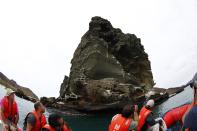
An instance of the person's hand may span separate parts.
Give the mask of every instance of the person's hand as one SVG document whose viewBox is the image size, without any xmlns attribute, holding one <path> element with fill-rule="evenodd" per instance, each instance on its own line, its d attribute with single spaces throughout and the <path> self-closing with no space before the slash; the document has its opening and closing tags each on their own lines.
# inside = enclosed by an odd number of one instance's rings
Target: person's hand
<svg viewBox="0 0 197 131">
<path fill-rule="evenodd" d="M 138 112 L 138 105 L 134 105 L 134 111 L 137 112 Z"/>
<path fill-rule="evenodd" d="M 161 120 L 158 121 L 160 126 L 164 125 L 163 124 L 163 121 Z"/>
</svg>

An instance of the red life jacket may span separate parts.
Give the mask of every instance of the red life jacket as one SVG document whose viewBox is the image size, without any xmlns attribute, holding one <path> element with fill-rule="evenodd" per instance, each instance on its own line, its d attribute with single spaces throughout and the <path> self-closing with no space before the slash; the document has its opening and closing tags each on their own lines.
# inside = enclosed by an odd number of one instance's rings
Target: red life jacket
<svg viewBox="0 0 197 131">
<path fill-rule="evenodd" d="M 50 131 L 55 131 L 54 127 L 53 129 L 49 124 L 47 124 L 42 128 L 44 129 L 48 129 Z"/>
<path fill-rule="evenodd" d="M 109 131 L 128 131 L 132 121 L 130 118 L 126 118 L 121 115 L 122 114 L 119 114 L 115 115 L 112 119 L 111 124 L 109 126 Z"/>
<path fill-rule="evenodd" d="M 14 101 L 10 107 L 9 102 L 7 98 L 8 97 L 4 97 L 1 101 L 1 106 L 3 106 L 4 110 L 4 112 L 3 113 L 5 118 L 8 119 L 10 116 L 11 118 L 13 123 L 14 123 L 16 124 L 18 123 L 15 123 L 16 117 L 16 116 L 18 113 L 18 107 L 16 102 Z"/>
<path fill-rule="evenodd" d="M 30 113 L 33 114 L 36 119 L 36 122 L 32 130 L 33 131 L 40 131 L 42 128 L 43 127 L 45 126 L 47 122 L 46 123 L 46 118 L 42 113 L 41 117 L 39 117 L 36 111 L 35 111 L 28 113 L 27 117 Z"/>
<path fill-rule="evenodd" d="M 152 111 L 151 111 L 145 107 L 143 107 L 140 112 L 138 124 L 137 130 L 140 131 L 141 131 L 141 130 L 145 123 L 147 118 Z"/>
</svg>

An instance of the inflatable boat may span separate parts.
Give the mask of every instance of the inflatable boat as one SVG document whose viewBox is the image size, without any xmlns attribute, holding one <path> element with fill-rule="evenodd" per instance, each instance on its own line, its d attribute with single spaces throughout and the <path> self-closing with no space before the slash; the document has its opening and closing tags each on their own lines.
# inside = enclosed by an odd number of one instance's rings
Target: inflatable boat
<svg viewBox="0 0 197 131">
<path fill-rule="evenodd" d="M 178 122 L 182 122 L 182 117 L 183 117 L 185 113 L 188 109 L 190 107 L 190 103 L 186 104 L 185 104 L 178 107 L 176 107 L 168 111 L 164 114 L 163 119 L 165 121 L 167 128 L 169 128 L 174 125 L 174 124 Z"/>
</svg>

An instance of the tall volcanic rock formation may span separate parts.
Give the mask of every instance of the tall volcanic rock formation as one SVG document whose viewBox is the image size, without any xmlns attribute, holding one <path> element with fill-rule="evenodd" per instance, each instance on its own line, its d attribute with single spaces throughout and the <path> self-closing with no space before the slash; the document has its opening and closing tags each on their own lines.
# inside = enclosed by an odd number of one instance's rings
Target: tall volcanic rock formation
<svg viewBox="0 0 197 131">
<path fill-rule="evenodd" d="M 109 21 L 100 17 L 93 17 L 89 24 L 89 29 L 82 38 L 80 43 L 75 51 L 71 64 L 72 64 L 69 77 L 65 76 L 65 78 L 61 86 L 60 95 L 61 98 L 67 98 L 65 99 L 74 98 L 82 100 L 84 103 L 99 104 L 107 104 L 119 101 L 131 101 L 135 99 L 135 97 L 139 96 L 139 93 L 148 90 L 154 86 L 153 75 L 152 75 L 150 62 L 148 58 L 148 54 L 144 51 L 144 47 L 141 43 L 140 38 L 138 38 L 133 34 L 124 34 L 119 28 L 114 28 Z"/>
</svg>

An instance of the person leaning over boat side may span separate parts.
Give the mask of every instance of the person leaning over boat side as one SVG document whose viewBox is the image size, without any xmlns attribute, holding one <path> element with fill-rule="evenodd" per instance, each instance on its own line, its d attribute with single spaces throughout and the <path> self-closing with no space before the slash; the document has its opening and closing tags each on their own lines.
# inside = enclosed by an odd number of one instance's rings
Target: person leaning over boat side
<svg viewBox="0 0 197 131">
<path fill-rule="evenodd" d="M 23 129 L 27 131 L 40 131 L 42 128 L 46 123 L 46 118 L 44 114 L 45 110 L 45 108 L 43 104 L 42 103 L 38 101 L 38 103 L 37 101 L 34 105 L 34 108 L 35 110 L 31 112 L 28 113 L 24 121 L 24 127 Z"/>
<path fill-rule="evenodd" d="M 64 120 L 62 116 L 60 120 L 61 127 L 61 131 L 72 131 L 72 130 Z"/>
<path fill-rule="evenodd" d="M 5 90 L 7 90 L 6 94 L 2 99 L 0 103 L 0 118 L 2 121 L 5 129 L 13 131 L 17 130 L 17 124 L 19 119 L 19 115 L 18 108 L 17 104 L 15 100 L 15 91 L 12 90 L 8 88 Z"/>
<path fill-rule="evenodd" d="M 193 88 L 194 92 L 194 98 L 192 103 L 190 107 L 186 112 L 183 119 L 183 126 L 182 131 L 197 131 L 197 123 L 196 125 L 197 121 L 197 80 L 194 81 L 189 85 Z"/>
<path fill-rule="evenodd" d="M 138 117 L 138 107 L 137 105 L 133 106 L 129 105 L 126 105 L 123 109 L 121 113 L 122 114 L 117 114 L 113 117 L 109 126 L 109 131 L 137 131 Z"/>
<path fill-rule="evenodd" d="M 150 99 L 152 100 L 149 100 L 146 104 L 141 110 L 139 116 L 138 129 L 136 130 L 141 131 L 145 131 L 156 124 L 159 123 L 159 125 L 162 125 L 162 120 L 160 120 L 156 121 L 153 117 L 152 108 L 153 110 L 154 104 L 154 100 Z"/>
<path fill-rule="evenodd" d="M 50 114 L 48 120 L 49 124 L 46 124 L 42 129 L 42 131 L 62 131 L 61 128 L 62 124 L 61 126 L 61 118 L 62 118 L 59 114 L 53 113 L 55 114 Z"/>
</svg>

